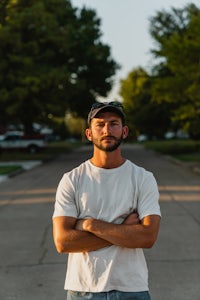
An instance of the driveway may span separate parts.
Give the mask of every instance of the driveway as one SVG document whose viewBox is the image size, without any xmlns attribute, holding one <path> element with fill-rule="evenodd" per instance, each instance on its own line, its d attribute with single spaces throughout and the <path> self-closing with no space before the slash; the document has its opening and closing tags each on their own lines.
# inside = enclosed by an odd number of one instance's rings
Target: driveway
<svg viewBox="0 0 200 300">
<path fill-rule="evenodd" d="M 91 146 L 86 146 L 69 154 L 63 155 L 56 160 L 43 164 L 0 183 L 0 236 L 1 240 L 0 255 L 0 300 L 37 300 L 60 300 L 66 298 L 63 288 L 66 269 L 67 255 L 58 255 L 53 244 L 51 218 L 53 210 L 56 187 L 63 173 L 78 165 L 84 160 L 91 156 L 92 150 Z M 136 145 L 123 145 L 123 153 L 127 158 L 153 172 L 159 185 L 162 216 L 161 230 L 156 244 L 153 249 L 145 250 L 149 271 L 152 300 L 177 300 L 200 299 L 200 214 L 200 176 L 160 155 Z"/>
</svg>

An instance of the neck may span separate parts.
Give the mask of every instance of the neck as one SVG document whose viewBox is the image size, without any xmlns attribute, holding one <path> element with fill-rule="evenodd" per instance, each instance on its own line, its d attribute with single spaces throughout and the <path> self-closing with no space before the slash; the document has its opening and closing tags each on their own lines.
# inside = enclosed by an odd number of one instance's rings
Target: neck
<svg viewBox="0 0 200 300">
<path fill-rule="evenodd" d="M 120 148 L 116 149 L 115 151 L 109 152 L 102 151 L 94 147 L 94 150 L 93 157 L 90 159 L 91 163 L 97 167 L 108 169 L 116 168 L 120 166 L 125 162 L 125 158 L 122 157 Z"/>
</svg>

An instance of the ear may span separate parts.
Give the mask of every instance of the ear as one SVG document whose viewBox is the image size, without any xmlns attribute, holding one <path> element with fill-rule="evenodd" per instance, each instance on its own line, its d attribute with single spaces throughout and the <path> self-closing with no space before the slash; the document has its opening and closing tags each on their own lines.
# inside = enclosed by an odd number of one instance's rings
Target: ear
<svg viewBox="0 0 200 300">
<path fill-rule="evenodd" d="M 91 141 L 92 139 L 91 129 L 89 128 L 88 127 L 85 131 L 85 134 L 88 140 Z"/>
<path fill-rule="evenodd" d="M 126 139 L 127 135 L 128 137 L 129 130 L 128 126 L 124 126 L 123 129 L 122 135 L 123 139 Z"/>
</svg>

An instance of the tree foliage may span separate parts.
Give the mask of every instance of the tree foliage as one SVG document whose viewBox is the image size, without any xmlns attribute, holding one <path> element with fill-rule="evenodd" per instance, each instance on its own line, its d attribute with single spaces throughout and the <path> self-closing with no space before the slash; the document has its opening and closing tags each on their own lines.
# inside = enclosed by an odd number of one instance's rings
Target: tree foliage
<svg viewBox="0 0 200 300">
<path fill-rule="evenodd" d="M 121 81 L 121 88 L 120 93 L 123 99 L 124 99 L 123 104 L 125 109 L 127 113 L 127 121 L 131 130 L 133 136 L 137 136 L 137 135 L 142 133 L 147 134 L 151 138 L 155 137 L 160 138 L 162 137 L 168 127 L 170 122 L 169 104 L 158 104 L 153 101 L 151 93 L 152 83 L 152 79 L 146 71 L 142 68 L 138 68 L 129 73 L 126 79 Z"/>
<path fill-rule="evenodd" d="M 174 8 L 169 12 L 164 11 L 157 13 L 157 15 L 151 19 L 150 31 L 152 36 L 157 43 L 157 48 L 152 51 L 155 56 L 162 61 L 154 67 L 154 73 L 158 78 L 154 81 L 153 96 L 158 103 L 163 102 L 173 103 L 174 109 L 172 116 L 172 121 L 179 123 L 179 127 L 184 127 L 194 136 L 200 136 L 200 95 L 199 93 L 200 85 L 200 10 L 195 5 L 191 4 L 181 9 L 176 9 Z M 199 129 L 194 130 L 197 124 Z"/>
<path fill-rule="evenodd" d="M 190 133 L 193 137 L 200 138 L 200 34 L 200 9 L 193 4 L 190 4 L 181 9 L 172 8 L 169 12 L 164 10 L 156 13 L 156 15 L 150 19 L 150 33 L 156 45 L 152 52 L 156 61 L 150 73 L 141 68 L 131 71 L 126 79 L 121 81 L 121 94 L 124 104 L 128 111 L 128 117 L 132 127 L 136 129 L 141 133 L 158 136 L 168 129 L 184 129 Z"/>
<path fill-rule="evenodd" d="M 62 0 L 1 0 L 0 5 L 0 96 L 1 123 L 7 123 L 8 119 L 12 122 L 22 123 L 27 131 L 31 131 L 33 121 L 48 122 L 48 116 L 60 116 L 64 117 L 66 110 L 75 111 L 78 115 L 85 117 L 89 107 L 98 95 L 105 96 L 112 86 L 112 78 L 118 66 L 111 57 L 109 46 L 101 42 L 100 20 L 94 10 L 84 8 L 80 10 L 72 7 L 70 1 Z"/>
</svg>

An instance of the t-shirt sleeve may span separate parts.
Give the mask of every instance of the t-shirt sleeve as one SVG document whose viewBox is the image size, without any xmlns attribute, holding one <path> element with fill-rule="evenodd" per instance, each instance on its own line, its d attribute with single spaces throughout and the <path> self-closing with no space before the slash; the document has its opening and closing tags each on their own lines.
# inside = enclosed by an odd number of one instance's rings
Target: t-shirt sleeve
<svg viewBox="0 0 200 300">
<path fill-rule="evenodd" d="M 144 177 L 141 183 L 140 190 L 139 188 L 138 203 L 138 212 L 140 219 L 144 218 L 145 216 L 152 215 L 157 215 L 161 216 L 160 208 L 159 203 L 159 195 L 158 186 L 156 181 L 152 173 L 151 172 L 147 172 Z"/>
<path fill-rule="evenodd" d="M 56 199 L 54 209 L 53 217 L 64 216 L 77 217 L 77 209 L 75 199 L 75 190 L 73 182 L 68 173 L 65 173 L 59 183 L 56 194 Z"/>
</svg>

